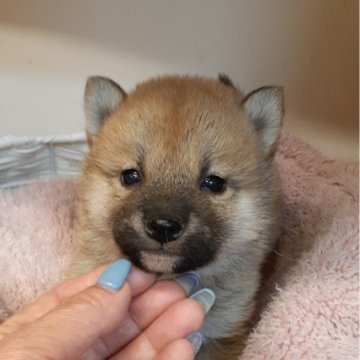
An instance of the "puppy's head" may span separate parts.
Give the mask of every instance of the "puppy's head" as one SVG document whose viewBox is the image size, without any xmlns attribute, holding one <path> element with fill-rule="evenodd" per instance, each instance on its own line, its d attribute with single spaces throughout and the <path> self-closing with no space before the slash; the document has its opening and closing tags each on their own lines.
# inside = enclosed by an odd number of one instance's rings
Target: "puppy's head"
<svg viewBox="0 0 360 360">
<path fill-rule="evenodd" d="M 91 242 L 96 241 L 94 257 L 101 258 L 101 251 L 107 252 L 116 247 L 142 269 L 155 272 L 182 272 L 201 268 L 222 267 L 241 257 L 249 247 L 261 248 L 266 240 L 259 241 L 260 237 L 266 237 L 272 223 L 275 197 L 270 162 L 275 149 L 282 121 L 283 109 L 282 89 L 274 87 L 266 87 L 256 90 L 241 100 L 238 91 L 227 78 L 221 77 L 219 81 L 193 77 L 178 77 L 174 76 L 155 79 L 141 84 L 132 92 L 127 94 L 114 82 L 105 78 L 93 77 L 88 80 L 85 93 L 85 107 L 88 141 L 91 149 L 83 172 L 79 206 L 81 226 L 91 229 L 92 239 L 85 239 L 91 252 Z"/>
</svg>

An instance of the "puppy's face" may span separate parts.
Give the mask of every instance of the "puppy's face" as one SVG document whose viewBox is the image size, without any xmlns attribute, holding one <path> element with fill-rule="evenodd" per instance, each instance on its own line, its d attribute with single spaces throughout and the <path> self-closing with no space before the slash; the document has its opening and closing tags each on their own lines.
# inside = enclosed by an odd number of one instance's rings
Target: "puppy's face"
<svg viewBox="0 0 360 360">
<path fill-rule="evenodd" d="M 101 256 L 101 248 L 108 252 L 110 242 L 138 266 L 148 271 L 173 273 L 218 266 L 241 256 L 241 252 L 258 239 L 259 235 L 271 220 L 273 192 L 269 165 L 281 124 L 282 112 L 282 101 L 281 90 L 274 88 L 263 88 L 241 101 L 237 90 L 228 82 L 186 77 L 167 77 L 150 81 L 139 86 L 129 96 L 116 84 L 105 78 L 89 78 L 85 95 L 88 137 L 90 146 L 90 151 L 82 178 L 80 200 L 82 226 L 91 228 L 97 240 L 95 257 Z"/>
</svg>

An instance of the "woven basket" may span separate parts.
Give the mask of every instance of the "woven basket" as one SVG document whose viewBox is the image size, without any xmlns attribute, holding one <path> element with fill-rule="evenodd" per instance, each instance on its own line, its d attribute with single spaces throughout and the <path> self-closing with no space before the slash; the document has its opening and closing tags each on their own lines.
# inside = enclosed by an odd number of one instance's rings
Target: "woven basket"
<svg viewBox="0 0 360 360">
<path fill-rule="evenodd" d="M 0 189 L 9 188 L 23 185 L 42 180 L 48 180 L 57 176 L 68 178 L 74 178 L 79 176 L 82 161 L 87 151 L 85 135 L 81 133 L 70 135 L 62 135 L 50 137 L 37 137 L 35 138 L 10 136 L 0 137 Z"/>
</svg>

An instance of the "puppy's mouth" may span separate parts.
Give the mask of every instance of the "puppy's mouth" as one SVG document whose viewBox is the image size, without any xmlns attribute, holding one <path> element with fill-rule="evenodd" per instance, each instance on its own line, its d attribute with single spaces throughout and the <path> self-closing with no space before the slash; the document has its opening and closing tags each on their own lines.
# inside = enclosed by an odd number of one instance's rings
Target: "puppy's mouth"
<svg viewBox="0 0 360 360">
<path fill-rule="evenodd" d="M 187 271 L 194 270 L 197 266 L 192 262 L 185 256 L 181 254 L 170 253 L 166 251 L 162 250 L 158 250 L 139 248 L 133 248 L 131 249 L 122 247 L 122 250 L 124 254 L 128 256 L 131 261 L 139 268 L 143 270 L 148 272 L 168 274 L 182 273 Z"/>
<path fill-rule="evenodd" d="M 127 227 L 126 229 L 114 231 L 114 239 L 120 248 L 122 253 L 128 257 L 137 267 L 148 272 L 176 274 L 195 270 L 206 265 L 215 259 L 219 242 L 214 239 L 211 241 L 204 239 L 202 233 L 189 235 L 185 238 L 165 244 L 162 246 L 151 239 L 143 237 L 131 228 Z"/>
<path fill-rule="evenodd" d="M 185 259 L 181 256 L 177 255 L 173 255 L 151 251 L 144 250 L 140 250 L 139 255 L 139 261 L 145 269 L 151 272 L 162 273 L 172 273 L 176 271 L 181 266 Z"/>
</svg>

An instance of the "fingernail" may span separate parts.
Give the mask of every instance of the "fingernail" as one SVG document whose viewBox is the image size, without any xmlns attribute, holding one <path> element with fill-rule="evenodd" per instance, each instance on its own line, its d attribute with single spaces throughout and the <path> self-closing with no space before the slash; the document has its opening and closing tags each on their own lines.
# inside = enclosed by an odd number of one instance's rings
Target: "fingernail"
<svg viewBox="0 0 360 360">
<path fill-rule="evenodd" d="M 192 332 L 194 333 L 189 334 L 186 338 L 191 344 L 193 348 L 194 354 L 195 356 L 199 351 L 203 342 L 203 337 L 201 333 L 197 332 Z"/>
<path fill-rule="evenodd" d="M 205 315 L 206 315 L 211 308 L 215 302 L 216 297 L 214 292 L 207 288 L 205 288 L 200 290 L 191 296 L 191 298 L 198 302 L 203 308 Z"/>
<path fill-rule="evenodd" d="M 109 265 L 103 272 L 97 281 L 97 284 L 113 291 L 119 290 L 124 283 L 131 268 L 131 264 L 128 260 L 124 259 L 120 259 Z"/>
<path fill-rule="evenodd" d="M 187 296 L 188 296 L 199 289 L 200 285 L 200 281 L 198 277 L 195 274 L 191 273 L 187 273 L 177 277 L 174 279 L 184 290 Z"/>
</svg>

